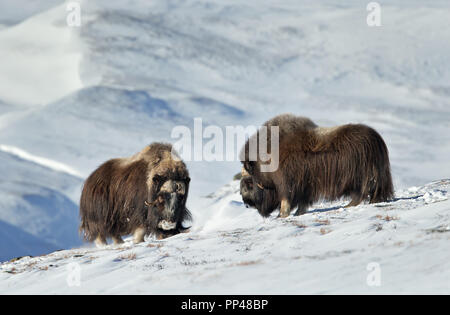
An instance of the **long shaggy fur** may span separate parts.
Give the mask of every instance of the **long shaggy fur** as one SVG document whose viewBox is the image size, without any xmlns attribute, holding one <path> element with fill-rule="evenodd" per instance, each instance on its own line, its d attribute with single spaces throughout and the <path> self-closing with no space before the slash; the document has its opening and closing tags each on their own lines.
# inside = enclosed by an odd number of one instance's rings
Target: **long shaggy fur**
<svg viewBox="0 0 450 315">
<path fill-rule="evenodd" d="M 297 214 L 303 214 L 307 208 L 320 199 L 335 200 L 341 197 L 351 197 L 352 201 L 348 206 L 355 206 L 367 199 L 372 203 L 386 201 L 392 199 L 394 195 L 387 147 L 380 135 L 373 128 L 360 124 L 351 124 L 330 128 L 319 127 L 307 118 L 284 114 L 267 121 L 264 126 L 279 126 L 280 131 L 279 144 L 279 168 L 273 172 L 260 172 L 261 161 L 248 161 L 249 140 L 241 151 L 241 158 L 245 169 L 251 177 L 253 185 L 249 185 L 249 176 L 241 185 L 241 194 L 243 185 L 247 191 L 246 198 L 255 201 L 258 195 L 263 195 L 270 200 L 263 203 L 270 208 L 258 209 L 262 215 L 268 215 L 279 206 L 281 216 L 287 216 L 292 208 L 298 207 Z M 272 201 L 275 193 L 278 202 Z M 270 139 L 267 135 L 270 150 Z M 258 132 L 254 137 L 260 137 Z M 252 194 L 247 192 L 253 190 Z"/>
<path fill-rule="evenodd" d="M 132 157 L 109 160 L 103 164 L 90 175 L 85 182 L 82 192 L 80 203 L 80 216 L 81 220 L 80 231 L 86 240 L 91 242 L 98 238 L 104 240 L 109 237 L 119 239 L 123 235 L 128 235 L 140 228 L 144 228 L 146 235 L 155 234 L 159 237 L 169 236 L 177 233 L 183 229 L 182 222 L 190 218 L 190 214 L 185 205 L 188 193 L 189 175 L 186 166 L 181 160 L 173 159 L 171 154 L 172 146 L 168 144 L 154 143 Z M 178 212 L 175 219 L 177 224 L 175 231 L 163 231 L 158 229 L 158 223 L 160 219 L 160 206 L 157 202 L 161 185 L 169 179 L 186 182 L 186 191 L 180 203 Z"/>
</svg>

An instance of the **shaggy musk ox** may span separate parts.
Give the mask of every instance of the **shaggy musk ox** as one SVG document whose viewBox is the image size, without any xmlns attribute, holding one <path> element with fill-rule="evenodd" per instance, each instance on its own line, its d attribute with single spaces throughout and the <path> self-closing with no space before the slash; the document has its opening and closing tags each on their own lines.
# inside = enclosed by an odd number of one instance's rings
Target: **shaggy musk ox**
<svg viewBox="0 0 450 315">
<path fill-rule="evenodd" d="M 98 244 L 106 244 L 106 238 L 111 237 L 115 243 L 123 242 L 121 236 L 125 235 L 134 234 L 134 243 L 143 242 L 145 235 L 153 234 L 159 238 L 163 238 L 174 235 L 183 230 L 182 222 L 186 219 L 190 219 L 190 214 L 186 207 L 190 178 L 185 164 L 179 159 L 172 156 L 176 154 L 170 144 L 153 143 L 132 157 L 114 159 L 107 161 L 91 174 L 84 184 L 80 202 L 80 213 L 81 221 L 80 230 L 87 241 L 94 241 Z"/>
<path fill-rule="evenodd" d="M 267 216 L 276 209 L 280 208 L 280 217 L 287 217 L 292 209 L 297 208 L 295 215 L 299 215 L 305 213 L 308 207 L 320 199 L 335 200 L 341 197 L 351 197 L 351 201 L 347 206 L 355 206 L 367 199 L 372 203 L 387 201 L 393 198 L 393 188 L 387 147 L 380 135 L 373 128 L 360 124 L 350 124 L 329 128 L 319 127 L 307 118 L 286 114 L 275 117 L 264 124 L 265 127 L 279 126 L 279 167 L 273 172 L 261 172 L 261 165 L 270 161 L 262 162 L 258 155 L 257 161 L 252 161 L 249 157 L 250 139 L 258 139 L 260 130 L 248 140 L 241 152 L 241 160 L 243 164 L 243 169 L 241 183 L 241 193 L 244 203 L 257 209 L 262 216 Z M 270 131 L 261 137 L 267 137 L 268 153 L 271 160 L 277 152 L 270 147 Z"/>
</svg>

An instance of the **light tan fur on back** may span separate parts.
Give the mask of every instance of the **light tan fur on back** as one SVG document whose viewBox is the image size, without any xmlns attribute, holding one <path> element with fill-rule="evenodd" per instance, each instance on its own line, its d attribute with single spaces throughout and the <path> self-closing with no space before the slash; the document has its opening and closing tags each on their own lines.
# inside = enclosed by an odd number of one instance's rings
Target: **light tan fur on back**
<svg viewBox="0 0 450 315">
<path fill-rule="evenodd" d="M 315 128 L 315 131 L 318 136 L 327 136 L 338 129 L 341 126 L 336 126 L 332 127 L 319 127 Z"/>
</svg>

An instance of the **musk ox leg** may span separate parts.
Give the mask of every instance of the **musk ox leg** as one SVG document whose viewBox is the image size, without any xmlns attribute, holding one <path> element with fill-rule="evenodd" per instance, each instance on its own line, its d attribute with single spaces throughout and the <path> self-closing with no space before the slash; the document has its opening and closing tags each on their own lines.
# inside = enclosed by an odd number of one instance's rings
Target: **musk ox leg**
<svg viewBox="0 0 450 315">
<path fill-rule="evenodd" d="M 102 247 L 107 245 L 107 242 L 105 237 L 101 235 L 98 235 L 96 239 L 95 238 L 95 243 L 97 247 Z"/>
<path fill-rule="evenodd" d="M 121 236 L 115 236 L 112 238 L 115 245 L 123 244 L 124 242 Z"/>
<path fill-rule="evenodd" d="M 133 236 L 133 243 L 136 244 L 140 243 L 144 241 L 145 234 L 145 230 L 144 227 L 139 227 L 134 231 Z"/>
<path fill-rule="evenodd" d="M 390 198 L 374 197 L 371 196 L 369 202 L 370 204 L 383 202 L 387 202 L 389 199 Z"/>
<path fill-rule="evenodd" d="M 297 216 L 305 214 L 307 211 L 307 206 L 305 205 L 299 204 L 297 209 L 295 213 L 294 212 L 294 216 Z"/>
<path fill-rule="evenodd" d="M 288 217 L 289 215 L 291 210 L 291 206 L 288 200 L 286 199 L 282 199 L 281 201 L 280 212 L 279 217 L 284 218 Z"/>
<path fill-rule="evenodd" d="M 298 202 L 297 209 L 297 210 L 294 215 L 297 216 L 302 215 L 306 213 L 308 208 L 312 205 L 313 202 L 309 199 L 311 199 L 310 196 L 304 195 L 300 202 Z"/>
</svg>

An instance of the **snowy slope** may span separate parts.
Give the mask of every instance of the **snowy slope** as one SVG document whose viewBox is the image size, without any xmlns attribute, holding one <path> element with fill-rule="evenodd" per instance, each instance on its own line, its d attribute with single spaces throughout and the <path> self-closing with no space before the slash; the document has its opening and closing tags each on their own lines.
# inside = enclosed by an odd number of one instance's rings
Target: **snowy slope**
<svg viewBox="0 0 450 315">
<path fill-rule="evenodd" d="M 10 26 L 21 22 L 26 19 L 38 13 L 49 9 L 61 3 L 62 2 L 59 0 L 3 0 L 0 3 L 0 25 Z"/>
<path fill-rule="evenodd" d="M 52 252 L 59 249 L 57 246 L 47 243 L 38 237 L 30 234 L 15 226 L 2 221 L 0 221 L 0 238 L 3 240 L 0 243 L 0 261 L 6 261 L 14 257 L 18 257 L 26 255 L 30 255 L 34 256 Z"/>
<path fill-rule="evenodd" d="M 3 260 L 18 256 L 43 254 L 58 249 L 69 248 L 81 244 L 77 229 L 79 223 L 77 200 L 79 196 L 79 188 L 82 181 L 79 177 L 75 177 L 58 169 L 54 170 L 50 166 L 62 166 L 50 164 L 48 160 L 43 161 L 35 157 L 30 160 L 23 159 L 32 157 L 22 151 L 14 150 L 8 151 L 21 152 L 22 156 L 3 151 L 4 146 L 0 146 L 0 172 L 3 176 L 0 182 L 0 219 L 3 223 L 1 242 L 1 255 Z M 34 248 L 28 243 L 32 240 L 38 247 Z M 22 230 L 21 234 L 16 232 L 16 230 Z M 30 238 L 31 234 L 35 238 Z"/>
<path fill-rule="evenodd" d="M 389 203 L 366 205 L 343 209 L 344 201 L 314 205 L 304 216 L 279 219 L 274 215 L 267 219 L 261 218 L 254 210 L 245 208 L 240 201 L 237 181 L 225 187 L 210 200 L 204 215 L 209 218 L 202 228 L 160 241 L 149 238 L 146 243 L 134 246 L 129 239 L 123 246 L 110 245 L 103 249 L 83 248 L 57 252 L 46 256 L 27 258 L 0 265 L 0 293 L 101 293 L 130 294 L 134 293 L 165 294 L 290 294 L 317 293 L 450 293 L 450 253 L 449 249 L 450 227 L 450 180 L 443 180 L 420 187 L 415 187 L 397 193 L 397 199 Z M 371 286 L 369 265 L 375 263 L 379 268 L 379 286 Z M 74 277 L 74 264 L 80 269 Z M 81 286 L 72 286 L 78 278 Z"/>
<path fill-rule="evenodd" d="M 39 105 L 48 103 L 82 87 L 82 83 L 79 77 L 79 66 L 82 56 L 83 44 L 77 40 L 76 30 L 67 27 L 65 20 L 66 12 L 66 5 L 59 6 L 35 15 L 18 24 L 2 29 L 0 33 L 0 46 L 7 48 L 0 50 L 0 95 L 0 99 L 12 103 L 21 105 L 26 104 Z M 20 2 L 15 5 L 20 6 Z"/>
</svg>

